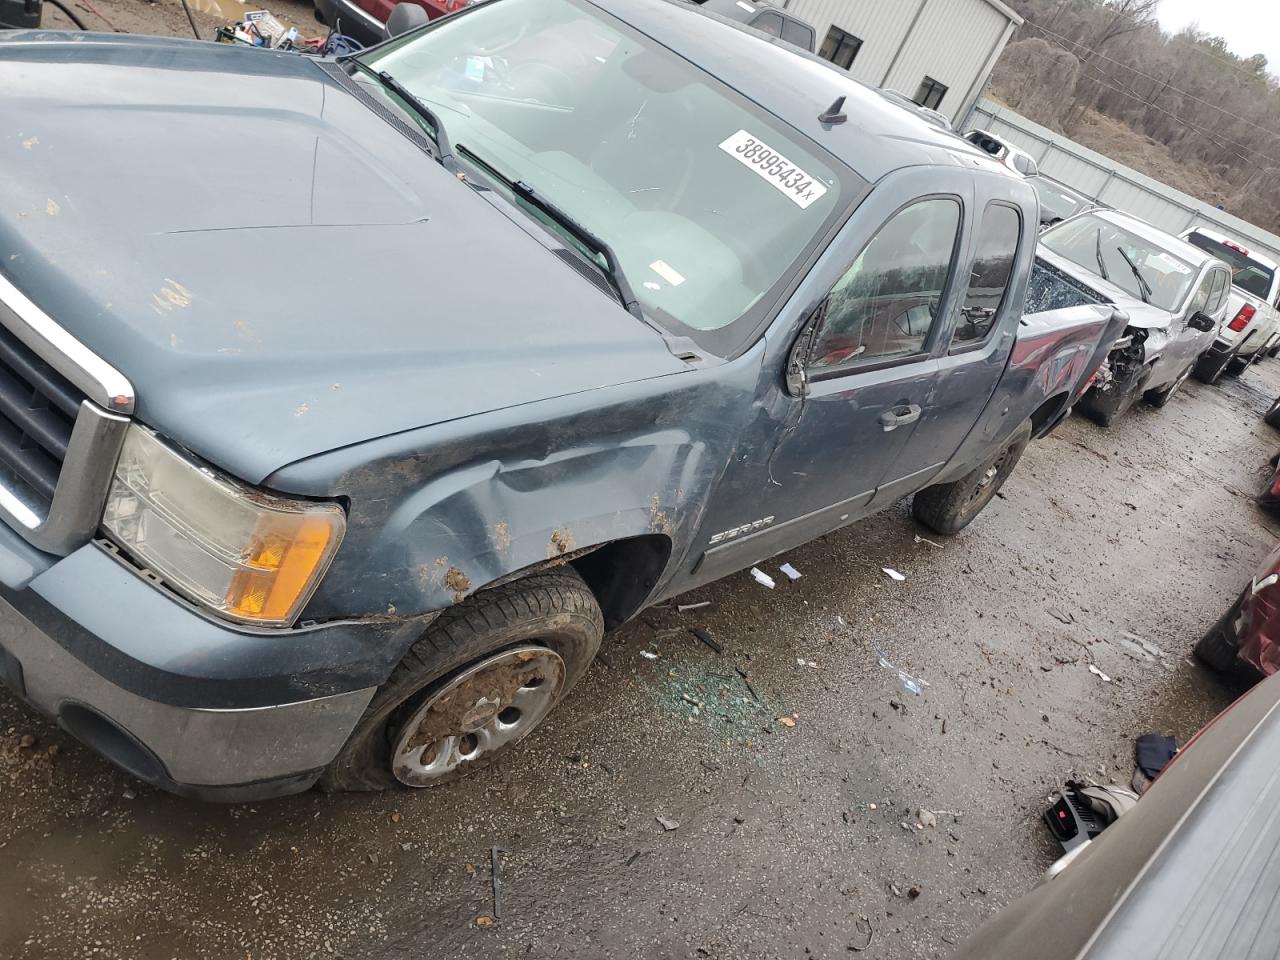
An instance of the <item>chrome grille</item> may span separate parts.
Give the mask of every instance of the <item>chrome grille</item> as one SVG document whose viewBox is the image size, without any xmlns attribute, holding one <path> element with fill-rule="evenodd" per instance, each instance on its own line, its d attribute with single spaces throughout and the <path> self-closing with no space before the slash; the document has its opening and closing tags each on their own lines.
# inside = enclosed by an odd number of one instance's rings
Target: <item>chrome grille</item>
<svg viewBox="0 0 1280 960">
<path fill-rule="evenodd" d="M 63 555 L 88 542 L 98 527 L 110 480 L 134 403 L 133 390 L 127 379 L 46 315 L 7 279 L 0 275 L 0 518 L 38 549 Z"/>
<path fill-rule="evenodd" d="M 46 505 L 52 503 L 78 411 L 85 396 L 6 329 L 0 328 L 0 480 L 7 485 L 24 485 Z"/>
</svg>

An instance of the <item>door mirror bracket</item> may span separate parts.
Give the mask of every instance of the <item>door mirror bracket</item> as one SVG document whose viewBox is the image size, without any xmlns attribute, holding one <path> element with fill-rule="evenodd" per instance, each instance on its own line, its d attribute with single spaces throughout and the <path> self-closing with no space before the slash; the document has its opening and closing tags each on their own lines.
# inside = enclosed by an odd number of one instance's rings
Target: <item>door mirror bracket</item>
<svg viewBox="0 0 1280 960">
<path fill-rule="evenodd" d="M 795 341 L 788 355 L 785 373 L 786 388 L 790 395 L 797 398 L 807 397 L 809 390 L 807 371 L 812 345 L 826 310 L 827 301 L 824 300 L 813 312 Z"/>
</svg>

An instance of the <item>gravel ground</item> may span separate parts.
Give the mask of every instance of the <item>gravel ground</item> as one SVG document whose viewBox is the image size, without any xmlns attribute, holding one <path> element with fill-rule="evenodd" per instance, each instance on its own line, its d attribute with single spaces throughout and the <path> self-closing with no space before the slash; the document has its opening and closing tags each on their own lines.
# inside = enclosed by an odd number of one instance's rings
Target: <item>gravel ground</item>
<svg viewBox="0 0 1280 960">
<path fill-rule="evenodd" d="M 1039 816 L 1057 782 L 1070 776 L 1128 782 L 1134 736 L 1151 731 L 1186 739 L 1235 694 L 1188 659 L 1191 646 L 1274 543 L 1278 527 L 1252 503 L 1278 439 L 1259 417 L 1280 388 L 1280 363 L 1271 362 L 1215 389 L 1192 383 L 1163 412 L 1140 406 L 1109 432 L 1076 418 L 1030 449 L 1000 498 L 959 538 L 926 542 L 903 505 L 784 556 L 804 575 L 771 591 L 738 574 L 680 600 L 712 602 L 696 612 L 656 608 L 606 641 L 601 658 L 550 722 L 503 765 L 445 791 L 331 797 L 314 794 L 240 808 L 195 805 L 141 785 L 97 758 L 0 689 L 0 956 L 19 958 L 396 958 L 434 954 L 453 957 L 836 958 L 859 946 L 868 960 L 943 957 L 984 919 L 1032 884 L 1055 855 Z M 177 3 L 95 0 L 90 4 L 121 29 L 183 35 L 190 29 Z M 195 0 L 201 33 L 245 10 L 232 0 Z M 313 30 L 306 4 L 266 4 L 285 21 Z M 927 685 L 917 697 L 880 663 L 876 651 Z M 493 847 L 501 860 L 502 913 L 494 923 Z M 679 628 L 706 628 L 725 648 L 720 656 Z M 1143 657 L 1125 632 L 1161 647 L 1162 657 Z M 754 693 L 740 681 L 735 666 L 750 671 Z M 896 583 L 880 571 L 887 565 L 907 575 Z"/>
<path fill-rule="evenodd" d="M 1252 503 L 1278 438 L 1259 417 L 1280 387 L 1280 364 L 1272 362 L 1216 389 L 1192 383 L 1163 412 L 1140 406 L 1109 432 L 1076 417 L 1030 449 L 1000 498 L 960 537 L 929 544 L 901 506 L 784 556 L 804 575 L 771 591 L 738 574 L 681 599 L 713 604 L 696 612 L 657 607 L 609 639 L 588 676 L 543 730 L 500 768 L 444 791 L 330 797 L 313 794 L 252 806 L 214 808 L 178 799 L 131 781 L 0 691 L 0 957 L 245 958 L 454 956 L 768 958 L 845 956 L 875 931 L 865 958 L 941 957 L 999 907 L 1030 886 L 1055 855 L 1039 816 L 1055 783 L 1069 776 L 1128 782 L 1134 736 L 1155 731 L 1186 739 L 1230 700 L 1234 692 L 1187 658 L 1192 644 L 1275 541 L 1276 525 Z M 881 664 L 873 647 L 928 686 L 914 696 Z M 501 847 L 502 909 L 493 924 L 492 847 Z M 697 624 L 725 645 L 720 656 L 688 634 L 663 632 Z M 1164 655 L 1149 660 L 1124 641 L 1126 632 L 1160 646 Z M 759 703 L 739 680 L 734 666 L 748 668 Z M 920 808 L 936 813 L 937 825 L 918 828 Z M 883 575 L 883 565 L 907 574 L 902 583 Z"/>
</svg>

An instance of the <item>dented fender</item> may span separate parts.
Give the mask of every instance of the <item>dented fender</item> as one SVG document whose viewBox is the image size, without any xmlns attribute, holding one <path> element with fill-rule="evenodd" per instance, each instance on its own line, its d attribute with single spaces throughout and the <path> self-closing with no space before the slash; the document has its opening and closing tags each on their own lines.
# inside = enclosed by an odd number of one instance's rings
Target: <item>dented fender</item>
<svg viewBox="0 0 1280 960">
<path fill-rule="evenodd" d="M 304 616 L 316 618 L 376 615 L 407 617 L 449 607 L 488 585 L 537 566 L 569 561 L 599 546 L 637 537 L 662 537 L 671 543 L 667 566 L 687 548 L 738 434 L 733 421 L 747 405 L 731 401 L 739 392 L 716 382 L 715 372 L 680 379 L 689 389 L 678 389 L 668 377 L 661 386 L 632 385 L 604 388 L 587 395 L 537 403 L 384 438 L 292 465 L 272 477 L 273 488 L 345 499 L 349 510 L 347 536 Z"/>
</svg>

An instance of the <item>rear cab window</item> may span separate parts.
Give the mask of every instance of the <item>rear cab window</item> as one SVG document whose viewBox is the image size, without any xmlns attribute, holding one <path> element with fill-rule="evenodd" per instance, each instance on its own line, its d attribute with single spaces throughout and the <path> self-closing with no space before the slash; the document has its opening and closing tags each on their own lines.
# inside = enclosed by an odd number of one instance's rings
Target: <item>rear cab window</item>
<svg viewBox="0 0 1280 960">
<path fill-rule="evenodd" d="M 977 233 L 977 247 L 965 299 L 952 340 L 952 351 L 976 346 L 986 339 L 995 327 L 1012 273 L 1022 232 L 1022 218 L 1020 212 L 1010 204 L 994 202 L 987 206 Z"/>
<path fill-rule="evenodd" d="M 1186 238 L 1188 242 L 1225 262 L 1231 270 L 1233 285 L 1257 298 L 1267 301 L 1271 299 L 1275 271 L 1268 265 L 1250 256 L 1247 249 L 1230 241 L 1218 241 L 1198 231 L 1193 231 Z"/>
</svg>

